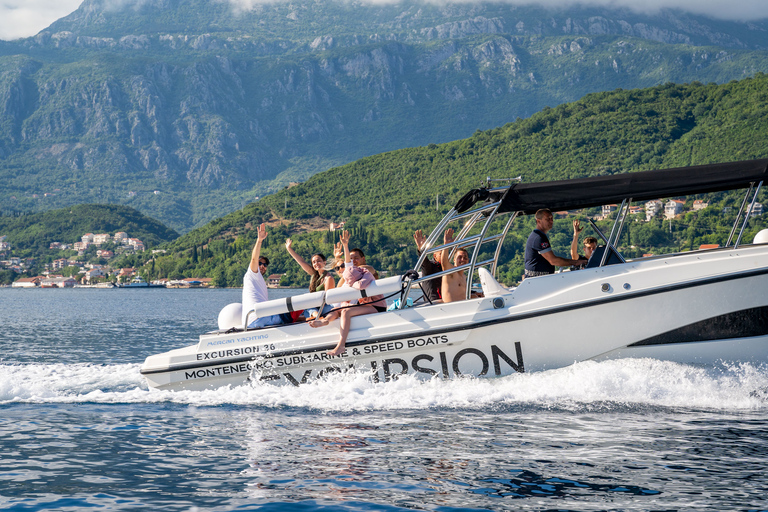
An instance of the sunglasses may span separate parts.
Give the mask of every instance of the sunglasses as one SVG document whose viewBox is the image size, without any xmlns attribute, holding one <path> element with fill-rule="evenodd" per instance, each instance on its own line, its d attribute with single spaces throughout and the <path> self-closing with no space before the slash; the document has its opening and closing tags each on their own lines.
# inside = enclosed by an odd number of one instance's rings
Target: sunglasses
<svg viewBox="0 0 768 512">
<path fill-rule="evenodd" d="M 340 270 L 345 268 L 345 264 L 343 263 L 339 265 L 334 267 L 334 270 L 338 272 Z"/>
<path fill-rule="evenodd" d="M 265 267 L 265 269 L 268 265 L 269 264 L 260 261 L 259 263 L 258 261 L 258 265 L 261 266 Z"/>
</svg>

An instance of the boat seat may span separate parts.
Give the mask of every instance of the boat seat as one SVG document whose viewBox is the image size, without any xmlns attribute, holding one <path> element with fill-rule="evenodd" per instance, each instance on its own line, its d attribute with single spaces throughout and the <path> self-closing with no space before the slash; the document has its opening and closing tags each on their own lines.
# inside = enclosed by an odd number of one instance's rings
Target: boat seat
<svg viewBox="0 0 768 512">
<path fill-rule="evenodd" d="M 599 267 L 605 250 L 605 246 L 598 246 L 593 252 L 588 261 L 586 268 L 594 268 Z M 606 265 L 618 264 L 623 263 L 619 257 L 616 252 L 612 249 L 606 261 Z"/>
<path fill-rule="evenodd" d="M 489 270 L 483 267 L 478 267 L 478 272 L 482 289 L 485 296 L 486 297 L 501 295 L 509 292 L 509 290 L 496 281 Z"/>
</svg>

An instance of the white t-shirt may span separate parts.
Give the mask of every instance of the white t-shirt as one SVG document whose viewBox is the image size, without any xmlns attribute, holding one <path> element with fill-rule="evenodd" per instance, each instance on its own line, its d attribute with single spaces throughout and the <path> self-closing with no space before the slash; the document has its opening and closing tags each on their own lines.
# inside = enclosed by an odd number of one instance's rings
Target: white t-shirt
<svg viewBox="0 0 768 512">
<path fill-rule="evenodd" d="M 268 301 L 268 292 L 266 284 L 263 277 L 260 272 L 253 272 L 250 266 L 244 276 L 243 282 L 242 301 L 242 322 L 245 324 L 246 316 L 253 308 L 258 303 Z M 252 314 L 251 320 L 256 319 Z"/>
</svg>

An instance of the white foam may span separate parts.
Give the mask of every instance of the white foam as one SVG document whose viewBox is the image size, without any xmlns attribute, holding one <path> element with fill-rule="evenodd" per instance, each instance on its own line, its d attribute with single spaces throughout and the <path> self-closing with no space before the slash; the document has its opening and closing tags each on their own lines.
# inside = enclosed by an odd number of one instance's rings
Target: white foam
<svg viewBox="0 0 768 512">
<path fill-rule="evenodd" d="M 562 369 L 515 375 L 497 379 L 419 380 L 409 375 L 388 383 L 373 383 L 365 373 L 331 374 L 325 378 L 299 387 L 265 384 L 201 391 L 185 391 L 177 392 L 149 390 L 139 373 L 139 364 L 114 365 L 66 364 L 0 365 L 0 403 L 17 402 L 44 403 L 138 403 L 171 402 L 202 406 L 228 404 L 274 407 L 299 407 L 335 411 L 449 408 L 485 409 L 496 406 L 521 405 L 582 409 L 589 408 L 653 406 L 733 410 L 768 409 L 768 368 L 748 365 L 714 368 L 700 368 L 650 359 L 625 359 L 616 361 L 579 363 Z"/>
</svg>

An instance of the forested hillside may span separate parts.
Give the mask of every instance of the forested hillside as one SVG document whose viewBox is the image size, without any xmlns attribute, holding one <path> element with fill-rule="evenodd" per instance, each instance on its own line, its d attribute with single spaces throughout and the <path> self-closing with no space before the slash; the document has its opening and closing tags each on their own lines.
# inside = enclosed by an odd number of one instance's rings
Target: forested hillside
<svg viewBox="0 0 768 512">
<path fill-rule="evenodd" d="M 81 236 L 87 233 L 107 233 L 112 235 L 120 231 L 126 232 L 130 237 L 141 239 L 147 247 L 154 247 L 177 238 L 178 234 L 161 223 L 140 213 L 132 208 L 120 205 L 74 205 L 68 208 L 18 216 L 0 216 L 0 236 L 6 236 L 5 241 L 11 244 L 14 256 L 25 257 L 38 257 L 57 254 L 61 251 L 48 250 L 51 242 L 61 242 L 69 245 L 80 240 Z"/>
<path fill-rule="evenodd" d="M 726 22 L 667 9 L 656 13 L 601 7 L 544 8 L 500 2 L 439 3 L 410 0 L 383 3 L 340 0 L 300 0 L 263 3 L 216 0 L 85 0 L 80 8 L 36 36 L 13 42 L 0 42 L 0 212 L 38 211 L 85 203 L 125 203 L 183 233 L 314 173 L 384 151 L 456 140 L 576 99 L 590 92 L 694 81 L 721 83 L 768 71 L 767 22 Z M 458 143 L 422 155 L 456 163 L 466 147 Z M 685 131 L 687 120 L 681 119 L 679 130 Z"/>
<path fill-rule="evenodd" d="M 529 182 L 768 157 L 768 74 L 755 77 L 722 85 L 696 83 L 594 94 L 488 131 L 479 131 L 469 139 L 383 153 L 316 175 L 303 184 L 279 192 L 187 234 L 167 246 L 172 253 L 151 263 L 152 277 L 211 276 L 221 285 L 238 285 L 249 258 L 258 222 L 271 223 L 264 253 L 273 260 L 269 273 L 287 273 L 285 283 L 309 282 L 283 248 L 285 237 L 295 237 L 297 251 L 307 257 L 316 250 L 330 254 L 333 235 L 326 230 L 307 231 L 307 224 L 322 226 L 343 220 L 353 233 L 353 244 L 363 248 L 376 268 L 399 273 L 411 267 L 417 258 L 411 236 L 414 229 L 430 229 L 465 191 L 480 184 L 487 177 L 521 177 Z M 622 241 L 626 255 L 635 256 L 661 250 L 689 250 L 705 243 L 725 243 L 737 207 L 724 214 L 722 209 L 738 205 L 741 195 L 725 193 L 707 196 L 710 207 L 671 222 L 633 222 Z M 521 219 L 510 233 L 501 260 L 500 277 L 508 283 L 518 280 L 522 269 L 521 253 L 532 224 L 531 219 Z M 551 238 L 557 253 L 566 254 L 571 236 L 569 219 L 557 221 Z M 761 217 L 750 222 L 747 239 L 766 223 Z"/>
</svg>

